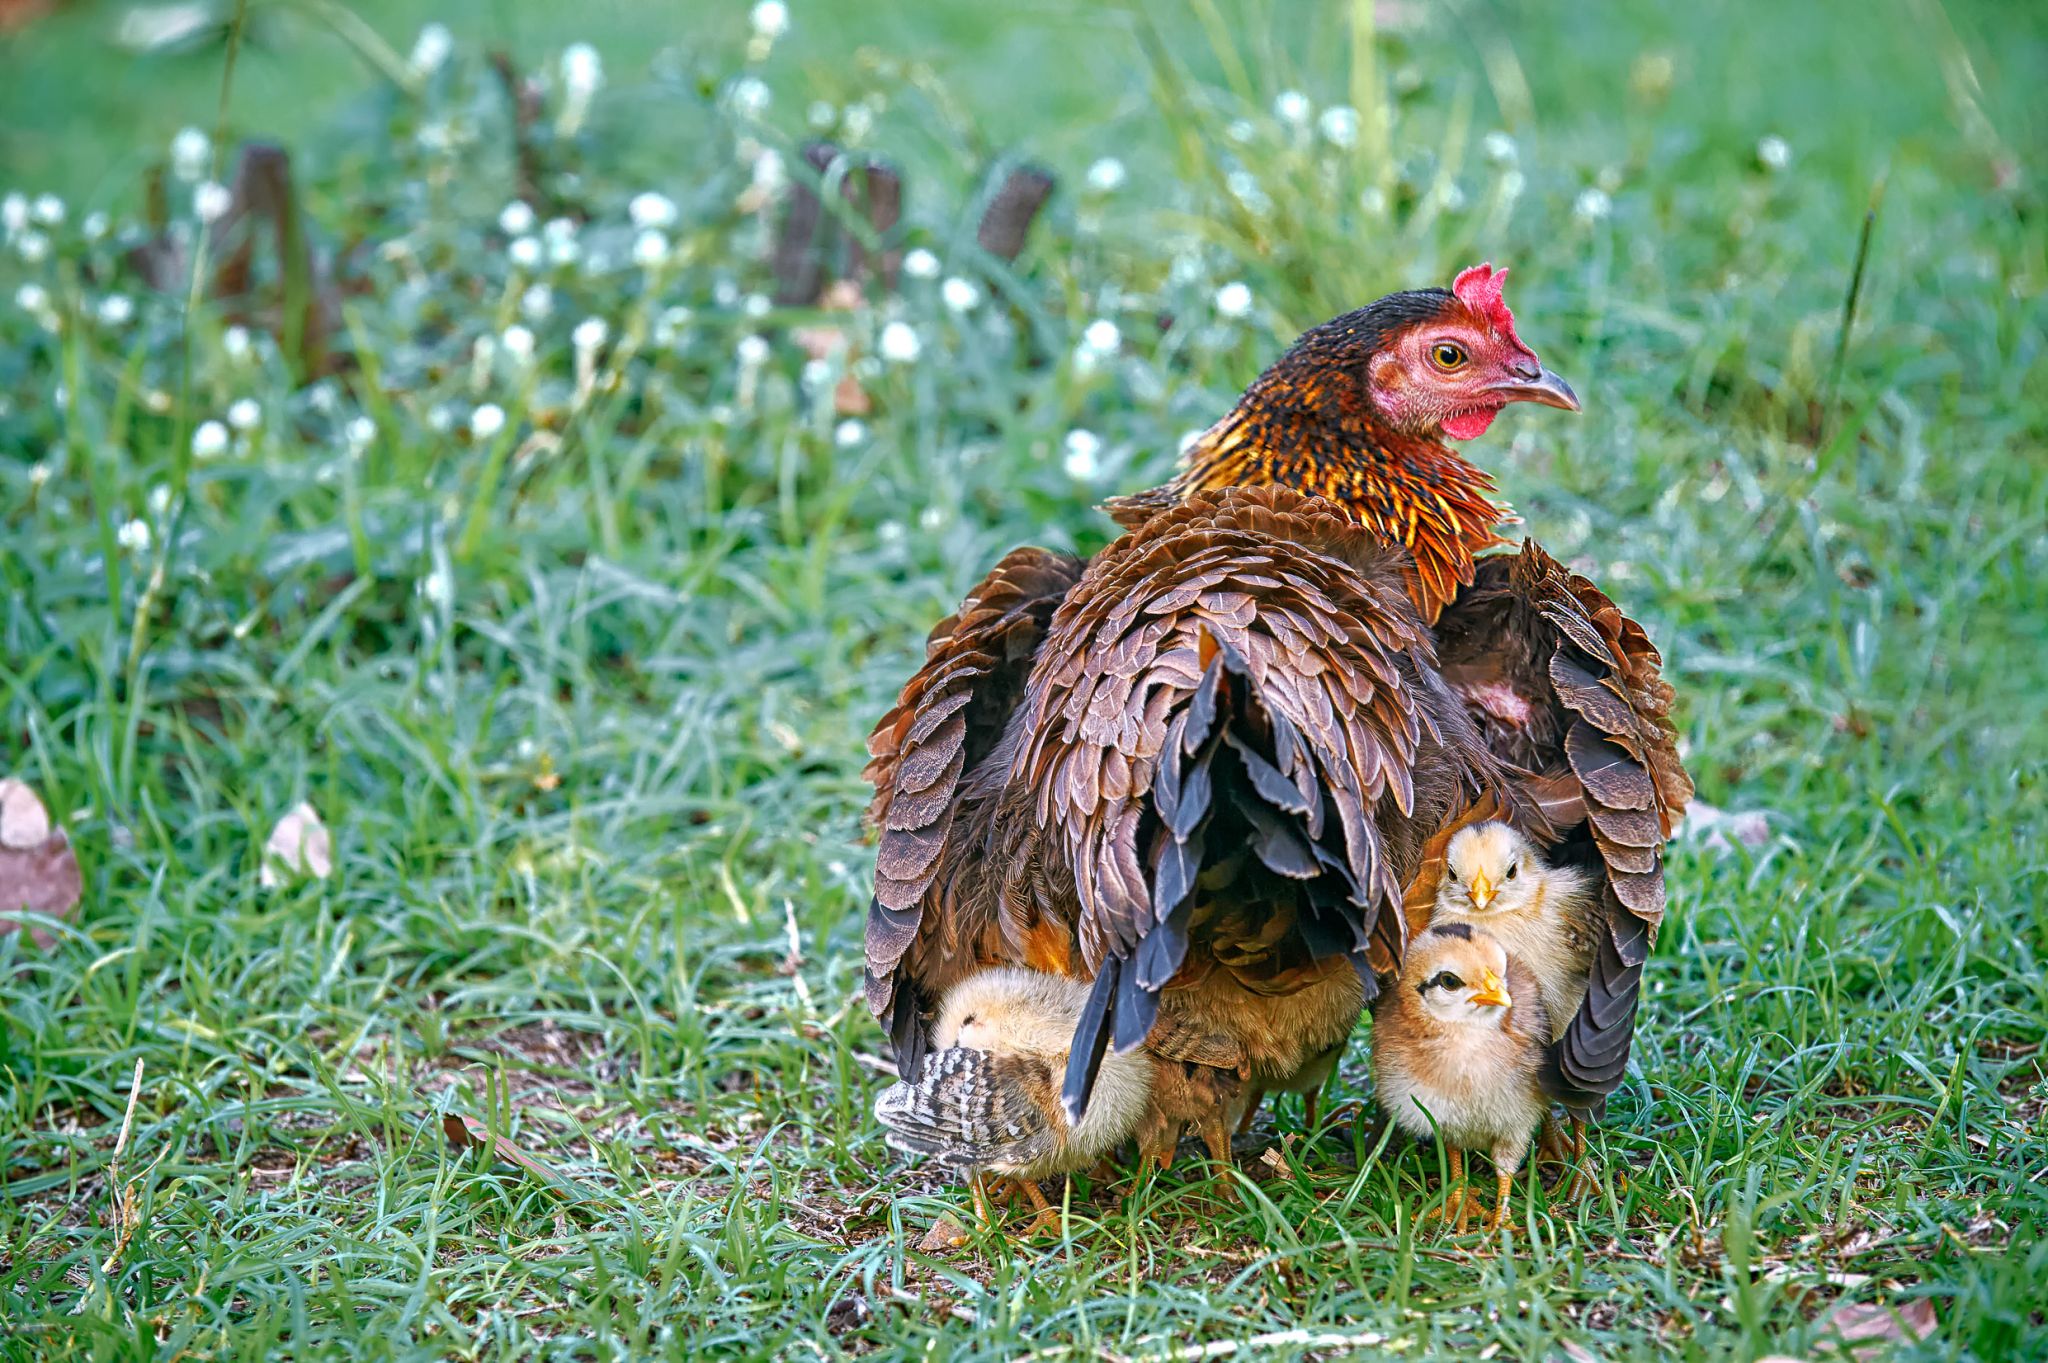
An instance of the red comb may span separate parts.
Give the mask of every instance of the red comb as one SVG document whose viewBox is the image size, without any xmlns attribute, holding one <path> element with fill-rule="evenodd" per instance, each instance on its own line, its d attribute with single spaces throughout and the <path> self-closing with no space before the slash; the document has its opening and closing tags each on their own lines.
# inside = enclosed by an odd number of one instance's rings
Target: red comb
<svg viewBox="0 0 2048 1363">
<path fill-rule="evenodd" d="M 1503 288 L 1508 272 L 1506 268 L 1497 271 L 1487 262 L 1463 270 L 1455 279 L 1452 290 L 1455 296 L 1486 319 L 1490 325 L 1518 348 L 1527 351 L 1516 332 L 1513 313 L 1504 301 Z"/>
</svg>

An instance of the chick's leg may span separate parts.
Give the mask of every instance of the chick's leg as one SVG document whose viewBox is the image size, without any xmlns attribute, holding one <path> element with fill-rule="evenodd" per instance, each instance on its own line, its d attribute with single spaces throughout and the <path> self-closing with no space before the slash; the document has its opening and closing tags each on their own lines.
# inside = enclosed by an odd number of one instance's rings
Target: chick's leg
<svg viewBox="0 0 2048 1363">
<path fill-rule="evenodd" d="M 1463 1235 L 1473 1214 L 1484 1210 L 1466 1187 L 1463 1150 L 1454 1146 L 1449 1152 L 1450 1175 L 1443 1204 L 1423 1214 L 1422 1221 L 1439 1220 L 1447 1222 L 1455 1221 L 1455 1233 Z"/>
<path fill-rule="evenodd" d="M 1024 1179 L 1014 1181 L 1023 1191 L 1036 1210 L 1036 1214 L 1024 1231 L 1024 1238 L 1032 1238 L 1047 1230 L 1060 1234 L 1064 1233 L 1064 1219 L 1062 1209 L 1052 1206 L 1035 1180 Z"/>
<path fill-rule="evenodd" d="M 1502 1170 L 1497 1173 L 1497 1201 L 1493 1210 L 1487 1217 L 1482 1226 L 1483 1232 L 1490 1234 L 1499 1228 L 1511 1204 L 1514 1173 L 1512 1171 Z"/>
</svg>

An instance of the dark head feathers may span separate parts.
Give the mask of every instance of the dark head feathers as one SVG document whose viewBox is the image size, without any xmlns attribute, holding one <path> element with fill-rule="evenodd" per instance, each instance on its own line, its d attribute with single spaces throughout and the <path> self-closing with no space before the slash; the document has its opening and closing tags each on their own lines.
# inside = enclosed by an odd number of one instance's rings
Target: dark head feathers
<svg viewBox="0 0 2048 1363">
<path fill-rule="evenodd" d="M 1468 941 L 1472 940 L 1472 929 L 1468 923 L 1447 923 L 1432 926 L 1426 930 L 1427 934 L 1441 935 Z"/>
</svg>

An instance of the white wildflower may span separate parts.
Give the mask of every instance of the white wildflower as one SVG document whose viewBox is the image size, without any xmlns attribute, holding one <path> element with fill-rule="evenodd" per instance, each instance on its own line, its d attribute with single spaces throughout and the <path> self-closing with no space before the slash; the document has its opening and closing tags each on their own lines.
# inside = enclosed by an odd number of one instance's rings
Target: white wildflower
<svg viewBox="0 0 2048 1363">
<path fill-rule="evenodd" d="M 531 361 L 534 353 L 535 339 L 533 332 L 524 326 L 516 324 L 507 327 L 499 339 L 504 349 L 518 365 L 525 365 Z"/>
<path fill-rule="evenodd" d="M 152 487 L 147 498 L 147 504 L 151 514 L 160 518 L 168 512 L 172 498 L 171 490 L 167 485 L 159 483 Z"/>
<path fill-rule="evenodd" d="M 522 200 L 515 200 L 510 202 L 501 210 L 497 220 L 500 228 L 508 237 L 520 237 L 532 231 L 537 220 L 537 216 L 533 208 Z"/>
<path fill-rule="evenodd" d="M 560 68 L 565 90 L 570 98 L 586 104 L 603 84 L 603 61 L 596 49 L 588 43 L 578 42 L 565 49 L 560 60 Z"/>
<path fill-rule="evenodd" d="M 1241 281 L 1230 281 L 1219 288 L 1215 295 L 1215 306 L 1219 313 L 1228 318 L 1242 318 L 1250 314 L 1253 304 L 1253 295 L 1248 285 Z"/>
<path fill-rule="evenodd" d="M 1089 166 L 1085 177 L 1087 186 L 1092 190 L 1103 193 L 1115 192 L 1127 182 L 1127 171 L 1124 163 L 1116 157 L 1106 156 L 1098 159 Z"/>
<path fill-rule="evenodd" d="M 243 397 L 233 402 L 226 411 L 227 424 L 235 430 L 245 432 L 252 431 L 260 425 L 262 418 L 262 409 L 260 403 L 253 398 Z"/>
<path fill-rule="evenodd" d="M 902 266 L 905 273 L 914 278 L 927 279 L 935 277 L 939 274 L 941 266 L 938 257 L 928 249 L 920 247 L 911 250 L 904 256 Z"/>
<path fill-rule="evenodd" d="M 1120 330 L 1115 323 L 1107 319 L 1098 318 L 1090 323 L 1083 332 L 1082 343 L 1088 348 L 1104 355 L 1112 353 L 1119 349 L 1121 342 Z"/>
<path fill-rule="evenodd" d="M 549 316 L 553 310 L 553 291 L 547 284 L 535 284 L 526 289 L 521 295 L 520 306 L 522 315 L 530 321 L 539 321 Z"/>
<path fill-rule="evenodd" d="M 734 112 L 744 118 L 758 118 L 766 113 L 772 102 L 772 92 L 765 82 L 756 76 L 748 75 L 735 80 L 727 90 L 727 104 Z"/>
<path fill-rule="evenodd" d="M 896 363 L 906 364 L 915 361 L 921 352 L 921 341 L 916 331 L 907 323 L 900 321 L 892 321 L 883 328 L 879 340 L 879 351 L 884 358 Z"/>
<path fill-rule="evenodd" d="M 1789 165 L 1792 153 L 1788 142 L 1781 136 L 1770 134 L 1760 139 L 1756 148 L 1757 160 L 1768 170 L 1774 172 L 1784 171 Z"/>
<path fill-rule="evenodd" d="M 1517 163 L 1519 154 L 1517 143 L 1511 135 L 1501 130 L 1494 130 L 1487 133 L 1482 140 L 1482 151 L 1488 161 L 1497 166 L 1510 166 Z"/>
<path fill-rule="evenodd" d="M 122 549 L 131 554 L 139 555 L 147 551 L 152 541 L 152 535 L 149 525 L 141 519 L 130 519 L 118 528 L 116 535 L 117 542 Z"/>
<path fill-rule="evenodd" d="M 38 461 L 30 466 L 28 477 L 31 489 L 39 489 L 48 482 L 52 475 L 51 465 L 44 461 Z"/>
<path fill-rule="evenodd" d="M 764 148 L 754 160 L 751 169 L 752 186 L 763 193 L 772 195 L 780 191 L 787 179 L 785 163 L 782 154 L 774 148 Z"/>
<path fill-rule="evenodd" d="M 232 205 L 232 193 L 226 186 L 214 181 L 206 181 L 196 186 L 193 196 L 193 211 L 200 222 L 211 223 L 222 217 Z"/>
<path fill-rule="evenodd" d="M 452 588 L 447 572 L 437 568 L 429 573 L 419 584 L 418 589 L 420 595 L 430 604 L 437 607 L 445 606 L 451 600 Z"/>
<path fill-rule="evenodd" d="M 855 103 L 846 107 L 841 120 L 841 128 L 846 141 L 856 143 L 864 140 L 872 129 L 875 111 L 868 103 Z"/>
<path fill-rule="evenodd" d="M 420 30 L 410 55 L 409 64 L 414 74 L 423 76 L 432 74 L 443 66 L 453 50 L 453 38 L 449 28 L 438 22 L 430 22 Z"/>
<path fill-rule="evenodd" d="M 806 389 L 814 390 L 822 387 L 832 379 L 835 367 L 826 359 L 812 359 L 805 362 L 800 374 L 800 381 Z M 742 354 L 741 358 L 743 365 L 747 358 Z"/>
<path fill-rule="evenodd" d="M 33 314 L 41 314 L 49 309 L 50 297 L 46 288 L 38 283 L 30 282 L 21 285 L 16 291 L 15 302 L 23 311 Z"/>
<path fill-rule="evenodd" d="M 935 505 L 925 507 L 919 514 L 918 523 L 920 528 L 928 533 L 940 530 L 948 520 L 945 508 Z"/>
<path fill-rule="evenodd" d="M 783 35 L 789 27 L 790 16 L 787 4 L 782 0 L 760 0 L 750 10 L 750 25 L 757 36 L 772 40 Z"/>
<path fill-rule="evenodd" d="M 765 317 L 773 308 L 772 299 L 765 293 L 756 292 L 746 296 L 741 306 L 743 314 L 752 318 Z"/>
<path fill-rule="evenodd" d="M 477 406 L 471 414 L 469 425 L 473 437 L 478 440 L 489 440 L 501 432 L 506 424 L 506 415 L 502 407 L 494 403 L 485 403 Z"/>
<path fill-rule="evenodd" d="M 603 345 L 608 335 L 608 326 L 604 320 L 593 316 L 580 321 L 572 332 L 572 342 L 579 351 L 593 351 Z"/>
<path fill-rule="evenodd" d="M 866 424 L 856 419 L 848 418 L 838 423 L 834 433 L 835 443 L 841 447 L 849 447 L 860 444 L 865 440 L 867 433 Z"/>
<path fill-rule="evenodd" d="M 253 349 L 253 338 L 248 328 L 239 324 L 233 324 L 223 330 L 222 337 L 222 347 L 227 358 L 238 363 L 245 361 L 250 357 Z"/>
<path fill-rule="evenodd" d="M 766 339 L 758 335 L 750 334 L 741 338 L 736 346 L 737 359 L 742 366 L 748 368 L 755 368 L 765 363 L 769 357 L 770 346 Z"/>
<path fill-rule="evenodd" d="M 837 121 L 838 113 L 837 108 L 827 100 L 815 100 L 809 106 L 807 112 L 807 123 L 815 130 L 827 130 Z"/>
<path fill-rule="evenodd" d="M 29 204 L 25 195 L 19 192 L 9 192 L 0 202 L 0 225 L 11 235 L 25 228 L 29 220 Z"/>
<path fill-rule="evenodd" d="M 1298 127 L 1307 126 L 1312 112 L 1312 103 L 1304 93 L 1296 90 L 1281 91 L 1275 98 L 1273 108 L 1275 116 L 1282 122 Z"/>
<path fill-rule="evenodd" d="M 1511 200 L 1518 198 L 1526 189 L 1526 177 L 1522 171 L 1512 167 L 1504 172 L 1499 181 L 1500 191 L 1504 198 Z"/>
<path fill-rule="evenodd" d="M 941 288 L 941 298 L 947 308 L 956 313 L 965 313 L 973 309 L 981 300 L 981 290 L 972 282 L 957 275 L 946 278 Z"/>
<path fill-rule="evenodd" d="M 30 264 L 38 264 L 48 256 L 49 246 L 48 238 L 41 232 L 33 230 L 24 230 L 15 237 L 15 245 L 17 253 L 24 262 Z"/>
<path fill-rule="evenodd" d="M 134 304 L 126 294 L 112 293 L 101 299 L 97 307 L 97 314 L 101 322 L 108 327 L 122 327 L 132 320 L 134 313 Z"/>
<path fill-rule="evenodd" d="M 883 545 L 891 547 L 901 546 L 906 537 L 906 527 L 899 521 L 891 519 L 877 525 L 877 536 Z"/>
<path fill-rule="evenodd" d="M 666 346 L 674 346 L 685 341 L 685 330 L 693 315 L 690 308 L 680 305 L 673 305 L 664 309 L 656 320 L 653 333 L 655 343 Z"/>
<path fill-rule="evenodd" d="M 177 132 L 170 145 L 172 169 L 177 178 L 189 183 L 201 180 L 208 173 L 212 152 L 211 141 L 207 133 L 196 127 L 189 126 Z"/>
<path fill-rule="evenodd" d="M 221 421 L 209 419 L 198 426 L 191 437 L 191 447 L 194 457 L 201 460 L 216 458 L 227 451 L 230 441 L 228 429 Z"/>
<path fill-rule="evenodd" d="M 332 873 L 332 839 L 327 828 L 309 803 L 301 802 L 279 820 L 266 840 L 258 875 L 259 884 L 266 889 L 276 888 L 293 879 L 308 877 L 325 880 Z"/>
<path fill-rule="evenodd" d="M 509 244 L 507 249 L 508 257 L 515 266 L 527 270 L 537 269 L 543 262 L 543 249 L 539 239 L 529 236 L 521 236 L 513 239 Z"/>
<path fill-rule="evenodd" d="M 1102 444 L 1101 438 L 1091 431 L 1077 428 L 1067 432 L 1063 444 L 1063 464 L 1066 471 L 1073 478 L 1085 481 L 1094 479 L 1099 471 L 1099 457 Z"/>
<path fill-rule="evenodd" d="M 1588 187 L 1577 196 L 1574 206 L 1574 215 L 1583 222 L 1592 223 L 1606 219 L 1611 214 L 1612 202 L 1607 192 L 1597 187 Z"/>
<path fill-rule="evenodd" d="M 61 198 L 51 193 L 44 193 L 36 198 L 32 206 L 32 212 L 35 219 L 46 226 L 56 226 L 62 224 L 66 217 L 66 206 Z"/>
<path fill-rule="evenodd" d="M 649 229 L 641 232 L 636 237 L 633 248 L 633 258 L 636 264 L 648 269 L 667 261 L 670 251 L 670 244 L 666 235 L 661 231 Z"/>
<path fill-rule="evenodd" d="M 81 224 L 81 233 L 87 241 L 96 241 L 105 237 L 110 229 L 111 224 L 108 213 L 96 210 L 87 214 Z"/>
<path fill-rule="evenodd" d="M 1360 117 L 1356 109 L 1346 105 L 1333 105 L 1322 113 L 1318 120 L 1318 128 L 1323 138 L 1336 147 L 1349 149 L 1357 143 L 1360 127 Z"/>
<path fill-rule="evenodd" d="M 643 229 L 666 229 L 674 224 L 678 217 L 677 205 L 668 196 L 652 191 L 646 191 L 635 196 L 629 203 L 628 210 L 630 219 L 634 226 Z"/>
<path fill-rule="evenodd" d="M 358 455 L 365 451 L 375 438 L 377 431 L 376 423 L 368 416 L 360 415 L 351 419 L 344 428 L 344 440 L 349 453 Z"/>
<path fill-rule="evenodd" d="M 1251 172 L 1243 169 L 1234 169 L 1226 175 L 1226 187 L 1250 212 L 1263 217 L 1270 212 L 1272 205 L 1271 199 Z"/>
</svg>

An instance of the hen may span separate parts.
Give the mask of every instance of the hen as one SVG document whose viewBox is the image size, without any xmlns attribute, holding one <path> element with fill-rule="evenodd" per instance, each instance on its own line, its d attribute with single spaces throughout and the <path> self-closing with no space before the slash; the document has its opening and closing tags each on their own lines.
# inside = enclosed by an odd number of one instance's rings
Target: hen
<svg viewBox="0 0 2048 1363">
<path fill-rule="evenodd" d="M 1514 400 L 1577 409 L 1576 397 L 1518 338 L 1495 271 L 1479 266 L 1452 287 L 1399 293 L 1307 332 L 1191 449 L 1184 473 L 1165 486 L 1108 504 L 1128 532 L 1089 562 L 1036 548 L 1013 551 L 930 636 L 926 661 L 870 737 L 871 820 L 881 835 L 867 934 L 867 1002 L 888 1023 L 905 1075 L 917 1071 L 933 1001 L 983 966 L 1011 963 L 1094 982 L 1075 1033 L 1063 1098 L 1078 1115 L 1108 1046 L 1239 1072 L 1246 1092 L 1292 1088 L 1343 1039 L 1422 921 L 1402 904 L 1447 825 L 1492 811 L 1607 867 L 1602 944 L 1585 1005 L 1560 1043 L 1583 1111 L 1618 1080 L 1632 1022 L 1636 977 L 1662 900 L 1656 836 L 1683 797 L 1654 649 L 1607 601 L 1536 550 L 1479 559 L 1500 540 L 1491 480 L 1443 443 L 1478 436 Z M 1196 1122 L 1213 1151 L 1242 1107 L 1237 1097 Z M 1438 636 L 1457 649 L 1453 683 Z"/>
</svg>

